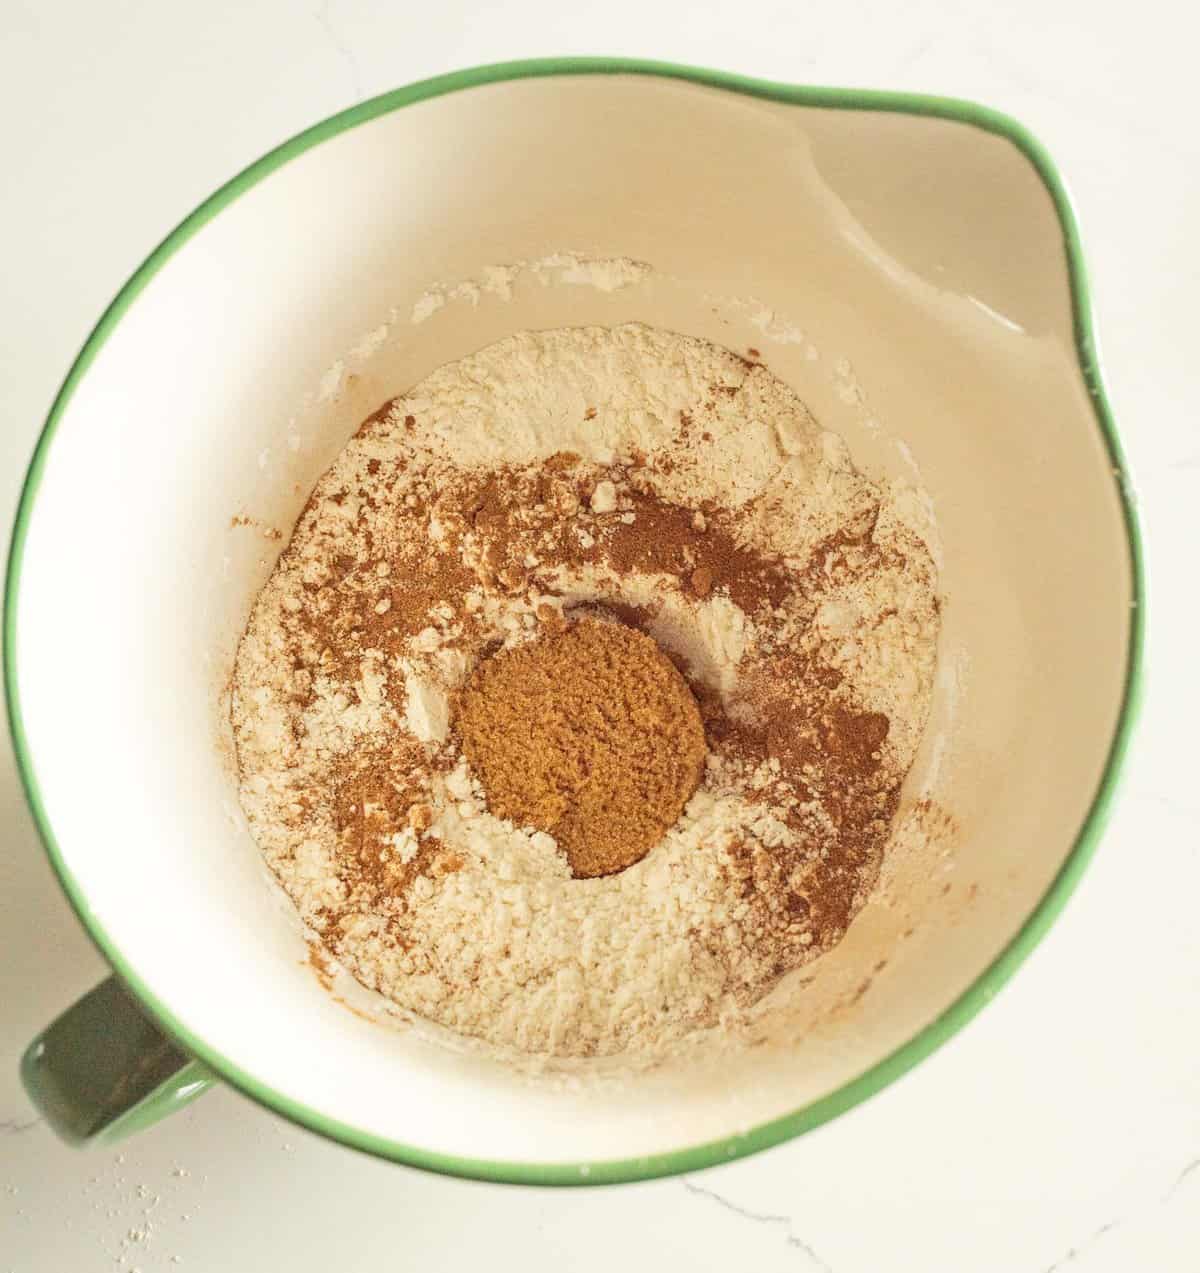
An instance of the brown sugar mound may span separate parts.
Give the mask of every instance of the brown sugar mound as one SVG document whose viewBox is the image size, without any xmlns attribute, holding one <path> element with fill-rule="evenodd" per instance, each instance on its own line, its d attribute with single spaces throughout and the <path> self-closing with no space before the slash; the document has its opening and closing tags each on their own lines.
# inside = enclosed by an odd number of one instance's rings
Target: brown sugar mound
<svg viewBox="0 0 1200 1273">
<path fill-rule="evenodd" d="M 676 821 L 700 780 L 707 750 L 699 708 L 682 676 L 651 638 L 621 624 L 583 618 L 481 662 L 458 698 L 456 724 L 466 758 L 483 786 L 491 812 L 520 826 L 531 826 L 555 837 L 577 879 L 618 873 L 642 859 Z"/>
</svg>

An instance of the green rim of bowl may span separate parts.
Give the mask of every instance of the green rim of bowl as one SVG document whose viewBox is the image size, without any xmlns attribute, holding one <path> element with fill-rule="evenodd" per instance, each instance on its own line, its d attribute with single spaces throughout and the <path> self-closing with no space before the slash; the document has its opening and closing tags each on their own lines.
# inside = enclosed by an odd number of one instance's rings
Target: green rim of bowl
<svg viewBox="0 0 1200 1273">
<path fill-rule="evenodd" d="M 1000 990 L 1048 930 L 1082 876 L 1106 825 L 1142 695 L 1145 584 L 1142 546 L 1127 467 L 1102 382 L 1078 227 L 1066 189 L 1045 148 L 1021 125 L 1006 115 L 969 101 L 905 93 L 790 85 L 666 63 L 618 58 L 553 58 L 510 62 L 464 70 L 412 84 L 363 102 L 303 131 L 242 171 L 183 220 L 139 267 L 102 315 L 64 380 L 43 427 L 25 479 L 12 534 L 5 587 L 4 670 L 10 730 L 25 792 L 48 857 L 75 911 L 98 948 L 160 1026 L 229 1084 L 286 1118 L 338 1142 L 386 1159 L 441 1173 L 489 1181 L 545 1185 L 619 1183 L 694 1171 L 766 1149 L 817 1127 L 877 1093 L 950 1039 Z M 417 102 L 482 85 L 525 78 L 587 74 L 648 76 L 682 80 L 749 96 L 802 106 L 901 113 L 950 119 L 1007 138 L 1033 165 L 1053 199 L 1061 225 L 1072 294 L 1074 333 L 1079 363 L 1112 464 L 1125 521 L 1133 595 L 1122 706 L 1101 779 L 1071 851 L 1043 897 L 1002 952 L 952 1005 L 894 1052 L 843 1086 L 798 1110 L 731 1137 L 650 1156 L 586 1163 L 518 1163 L 444 1155 L 375 1135 L 329 1117 L 294 1100 L 228 1060 L 190 1032 L 170 1008 L 153 995 L 97 919 L 67 865 L 43 803 L 22 720 L 17 671 L 17 619 L 24 544 L 49 449 L 74 391 L 109 335 L 164 263 L 227 205 L 295 157 L 353 127 Z"/>
</svg>

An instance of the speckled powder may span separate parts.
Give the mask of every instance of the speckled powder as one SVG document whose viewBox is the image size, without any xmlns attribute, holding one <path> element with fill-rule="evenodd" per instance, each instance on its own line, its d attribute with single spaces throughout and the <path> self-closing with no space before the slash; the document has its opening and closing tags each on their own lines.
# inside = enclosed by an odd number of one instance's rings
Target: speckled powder
<svg viewBox="0 0 1200 1273">
<path fill-rule="evenodd" d="M 855 470 L 842 440 L 820 429 L 794 393 L 763 367 L 704 341 L 629 324 L 519 334 L 438 370 L 365 424 L 321 481 L 254 610 L 237 658 L 233 708 L 244 807 L 256 840 L 305 920 L 353 975 L 413 1013 L 498 1046 L 540 1055 L 652 1054 L 692 1031 L 736 1018 L 786 972 L 834 943 L 871 889 L 899 784 L 912 762 L 929 709 L 937 633 L 936 577 L 920 498 L 876 485 Z M 494 817 L 454 738 L 452 696 L 486 650 L 531 639 L 542 614 L 579 605 L 637 609 L 638 624 L 681 664 L 718 719 L 735 720 L 779 707 L 792 675 L 828 687 L 795 701 L 848 720 L 885 720 L 883 737 L 871 739 L 872 779 L 853 799 L 875 802 L 875 850 L 858 864 L 840 865 L 837 828 L 848 794 L 824 781 L 819 756 L 803 777 L 770 753 L 738 755 L 713 741 L 704 780 L 677 822 L 641 862 L 613 876 L 576 880 L 551 836 Z M 684 510 L 697 537 L 724 534 L 800 584 L 770 602 L 738 603 L 730 586 L 699 584 L 684 544 L 679 569 L 615 568 L 613 564 L 652 511 Z M 508 490 L 503 564 L 478 512 L 497 473 Z M 838 922 L 820 925 L 821 889 L 840 888 Z"/>
</svg>

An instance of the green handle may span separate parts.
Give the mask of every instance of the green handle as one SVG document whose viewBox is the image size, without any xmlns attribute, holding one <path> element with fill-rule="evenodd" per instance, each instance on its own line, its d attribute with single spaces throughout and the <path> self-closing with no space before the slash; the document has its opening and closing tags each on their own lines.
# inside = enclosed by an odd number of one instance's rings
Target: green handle
<svg viewBox="0 0 1200 1273">
<path fill-rule="evenodd" d="M 69 1144 L 112 1143 L 144 1128 L 193 1100 L 216 1081 L 208 1069 L 179 1049 L 174 1042 L 143 1014 L 136 1001 L 115 977 L 110 977 L 68 1009 L 29 1046 L 21 1060 L 21 1077 L 28 1094 L 55 1132 Z"/>
</svg>

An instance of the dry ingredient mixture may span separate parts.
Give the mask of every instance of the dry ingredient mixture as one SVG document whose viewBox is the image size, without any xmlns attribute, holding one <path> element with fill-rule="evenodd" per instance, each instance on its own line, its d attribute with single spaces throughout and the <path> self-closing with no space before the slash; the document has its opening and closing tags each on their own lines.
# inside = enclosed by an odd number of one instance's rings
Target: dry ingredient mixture
<svg viewBox="0 0 1200 1273">
<path fill-rule="evenodd" d="M 760 363 L 701 340 L 633 324 L 517 334 L 440 370 L 369 418 L 318 484 L 255 608 L 237 654 L 232 711 L 244 806 L 254 837 L 304 919 L 356 978 L 419 1016 L 501 1048 L 539 1055 L 653 1054 L 693 1031 L 736 1020 L 786 973 L 834 946 L 871 891 L 929 708 L 940 606 L 924 527 L 907 523 L 913 504 L 857 473 L 840 438 L 822 431 L 793 392 Z"/>
<path fill-rule="evenodd" d="M 458 699 L 457 725 L 465 757 L 482 783 L 490 812 L 519 826 L 531 826 L 553 835 L 575 878 L 610 875 L 639 861 L 673 825 L 700 783 L 707 748 L 700 710 L 683 677 L 652 639 L 619 623 L 583 618 L 567 624 L 553 607 L 548 607 L 549 634 L 484 660 Z"/>
</svg>

